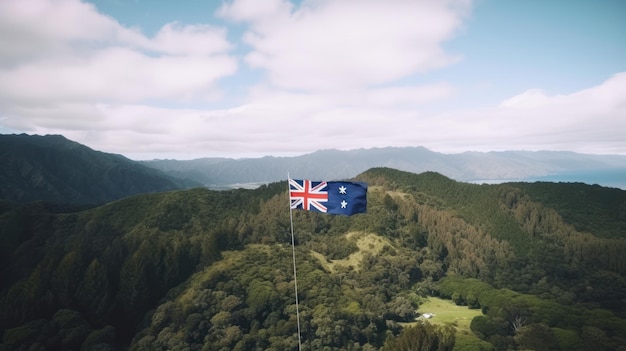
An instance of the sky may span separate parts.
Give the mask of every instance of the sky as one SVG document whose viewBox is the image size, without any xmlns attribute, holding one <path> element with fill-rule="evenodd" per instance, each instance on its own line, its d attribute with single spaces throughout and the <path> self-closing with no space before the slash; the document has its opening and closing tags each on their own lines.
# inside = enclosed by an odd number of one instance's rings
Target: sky
<svg viewBox="0 0 626 351">
<path fill-rule="evenodd" d="M 176 1 L 146 0 L 1 0 L 0 7 L 0 133 L 59 134 L 99 151 L 122 154 L 134 160 L 227 157 L 295 156 L 323 149 L 351 150 L 360 148 L 422 146 L 444 154 L 469 151 L 550 150 L 626 155 L 626 0 L 529 0 L 519 1 L 487 0 L 198 0 Z"/>
</svg>

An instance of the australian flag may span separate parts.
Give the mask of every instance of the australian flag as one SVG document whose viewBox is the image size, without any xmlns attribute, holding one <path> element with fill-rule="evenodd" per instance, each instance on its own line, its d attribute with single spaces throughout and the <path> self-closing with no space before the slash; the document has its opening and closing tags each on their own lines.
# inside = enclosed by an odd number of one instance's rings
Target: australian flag
<svg viewBox="0 0 626 351">
<path fill-rule="evenodd" d="M 367 184 L 359 182 L 332 181 L 328 182 L 304 180 L 289 179 L 290 199 L 292 209 L 301 209 L 332 214 L 352 215 L 353 214 L 366 212 L 367 200 Z"/>
</svg>

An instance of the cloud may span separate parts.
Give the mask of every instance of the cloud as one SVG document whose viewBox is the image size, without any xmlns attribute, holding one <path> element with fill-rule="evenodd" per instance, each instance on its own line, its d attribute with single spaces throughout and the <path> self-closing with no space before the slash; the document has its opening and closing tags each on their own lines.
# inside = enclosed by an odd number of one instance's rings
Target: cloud
<svg viewBox="0 0 626 351">
<path fill-rule="evenodd" d="M 441 82 L 433 84 L 421 86 L 398 86 L 386 88 L 381 88 L 368 90 L 359 102 L 361 104 L 366 103 L 380 105 L 397 106 L 401 106 L 409 104 L 421 104 L 449 97 L 454 93 L 454 88 L 448 83 Z"/>
<path fill-rule="evenodd" d="M 0 0 L 0 40 L 7 44 L 0 47 L 0 130 L 45 134 L 57 133 L 101 151 L 120 153 L 138 159 L 157 157 L 188 158 L 208 156 L 251 156 L 296 154 L 331 148 L 343 149 L 422 145 L 444 153 L 470 150 L 541 149 L 626 154 L 626 73 L 618 73 L 600 84 L 569 94 L 551 93 L 536 87 L 483 108 L 452 108 L 463 91 L 452 82 L 434 79 L 426 73 L 454 63 L 460 58 L 445 52 L 441 45 L 461 30 L 471 2 L 449 0 L 441 1 L 305 0 L 297 6 L 284 0 L 238 0 L 222 5 L 217 15 L 245 25 L 246 52 L 227 38 L 227 28 L 206 24 L 189 25 L 175 22 L 164 25 L 151 37 L 99 13 L 94 6 L 75 0 Z M 220 86 L 223 78 L 233 77 L 228 83 L 249 81 L 238 67 L 240 59 L 267 75 L 253 85 L 234 88 L 247 94 L 233 97 Z"/>
<path fill-rule="evenodd" d="M 451 113 L 441 117 L 449 122 L 449 139 L 458 141 L 450 144 L 448 150 L 466 150 L 473 145 L 478 150 L 510 149 L 514 147 L 519 149 L 536 150 L 544 149 L 553 150 L 567 150 L 592 153 L 626 153 L 626 140 L 623 136 L 626 130 L 626 90 L 626 71 L 614 75 L 599 85 L 568 94 L 548 94 L 540 89 L 532 89 L 505 100 L 496 107 Z"/>
<path fill-rule="evenodd" d="M 215 27 L 208 25 L 184 25 L 174 22 L 165 25 L 160 29 L 154 38 L 143 46 L 155 51 L 175 55 L 211 55 L 225 53 L 231 50 L 233 46 L 226 40 L 226 29 Z"/>
<path fill-rule="evenodd" d="M 16 68 L 0 70 L 0 98 L 23 103 L 51 103 L 55 101 L 94 102 L 104 101 L 133 102 L 156 98 L 178 100 L 208 99 L 215 92 L 215 83 L 218 79 L 233 73 L 236 69 L 236 65 L 232 58 L 225 56 L 149 56 L 137 51 L 121 47 L 110 47 L 95 51 L 84 57 L 54 57 L 24 64 Z"/>
<path fill-rule="evenodd" d="M 33 0 L 28 2 L 16 0 L 5 0 L 0 3 L 0 39 L 3 44 L 0 48 L 0 64 L 11 66 L 25 60 L 36 60 L 46 56 L 73 53 L 80 49 L 87 50 L 95 45 L 102 45 L 112 42 L 136 45 L 148 41 L 138 31 L 122 27 L 112 18 L 99 14 L 93 5 L 88 4 L 75 0 Z"/>
<path fill-rule="evenodd" d="M 337 103 L 340 99 L 331 95 L 279 92 L 269 89 L 257 88 L 248 103 L 235 108 L 210 111 L 195 110 L 175 111 L 150 108 L 142 114 L 125 108 L 116 112 L 120 121 L 132 120 L 132 116 L 155 117 L 162 134 L 155 133 L 151 138 L 153 145 L 170 139 L 169 150 L 179 154 L 187 152 L 199 157 L 208 150 L 215 155 L 245 156 L 253 154 L 283 154 L 304 153 L 326 148 L 351 149 L 365 147 L 406 146 L 422 145 L 442 152 L 483 151 L 516 149 L 537 150 L 569 150 L 587 153 L 624 153 L 626 146 L 623 134 L 626 129 L 626 97 L 618 93 L 626 84 L 626 72 L 615 75 L 599 85 L 567 95 L 544 95 L 540 105 L 524 103 L 529 93 L 523 93 L 493 107 L 434 114 L 421 113 L 413 106 L 399 107 L 362 100 L 362 105 Z M 177 148 L 174 139 L 185 140 Z M 513 107 L 510 101 L 518 101 Z M 173 120 L 165 116 L 177 116 Z"/>
<path fill-rule="evenodd" d="M 251 156 L 300 154 L 328 148 L 347 149 L 393 146 L 425 146 L 440 152 L 486 151 L 519 149 L 534 150 L 568 150 L 589 153 L 625 153 L 626 141 L 623 137 L 626 126 L 626 96 L 618 93 L 626 88 L 626 73 L 619 73 L 599 85 L 567 95 L 542 93 L 541 104 L 536 103 L 537 90 L 521 93 L 491 107 L 460 110 L 442 113 L 428 113 L 420 111 L 420 98 L 408 105 L 389 104 L 386 100 L 393 90 L 364 90 L 348 95 L 278 91 L 267 87 L 259 86 L 252 90 L 247 102 L 236 107 L 212 110 L 163 108 L 136 104 L 110 104 L 61 106 L 47 111 L 19 111 L 20 115 L 33 117 L 11 121 L 30 121 L 33 132 L 42 133 L 59 133 L 97 149 L 120 153 L 136 159 L 165 158 L 193 158 L 211 156 L 247 157 Z M 409 87 L 404 91 L 423 91 L 426 97 L 438 96 L 441 85 Z M 5 120 L 4 125 L 18 129 L 25 128 Z M 70 111 L 66 118 L 57 118 Z M 82 116 L 90 116 L 88 123 Z"/>
<path fill-rule="evenodd" d="M 460 58 L 445 53 L 441 46 L 442 42 L 452 37 L 460 28 L 469 8 L 469 1 L 411 1 L 343 0 L 339 1 L 319 0 L 306 0 L 296 8 L 290 2 L 274 0 L 262 7 L 254 0 L 237 0 L 232 3 L 223 5 L 218 14 L 228 19 L 248 23 L 249 29 L 244 40 L 252 49 L 245 59 L 249 65 L 266 71 L 272 84 L 279 88 L 314 90 L 331 90 L 364 87 L 390 82 L 408 75 L 427 72 L 457 62 Z"/>
<path fill-rule="evenodd" d="M 124 27 L 111 18 L 98 13 L 94 6 L 76 0 L 35 0 L 27 2 L 16 0 L 0 1 L 0 38 L 5 43 L 0 50 L 0 101 L 5 104 L 4 115 L 18 109 L 23 105 L 60 104 L 115 102 L 133 103 L 158 99 L 162 101 L 202 101 L 214 99 L 220 94 L 217 84 L 219 79 L 234 74 L 238 68 L 237 59 L 229 54 L 233 46 L 227 41 L 225 29 L 206 25 L 185 25 L 170 23 L 163 26 L 153 38 L 147 37 L 138 31 Z"/>
</svg>

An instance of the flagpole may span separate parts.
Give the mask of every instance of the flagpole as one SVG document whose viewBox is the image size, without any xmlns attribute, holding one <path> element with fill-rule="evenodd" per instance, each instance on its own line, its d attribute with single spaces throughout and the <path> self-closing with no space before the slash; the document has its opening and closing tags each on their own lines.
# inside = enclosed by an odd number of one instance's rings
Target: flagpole
<svg viewBox="0 0 626 351">
<path fill-rule="evenodd" d="M 296 262 L 295 249 L 295 243 L 293 221 L 293 213 L 291 205 L 291 200 L 289 199 L 290 222 L 291 232 L 292 247 L 293 267 L 294 277 L 295 299 L 297 320 L 298 342 L 298 350 L 300 351 L 302 350 L 301 337 L 301 332 L 299 310 L 299 303 L 298 296 L 297 277 Z M 290 176 L 288 172 L 288 180 L 287 184 L 288 188 L 288 196 L 290 196 L 290 188 L 289 184 Z"/>
</svg>

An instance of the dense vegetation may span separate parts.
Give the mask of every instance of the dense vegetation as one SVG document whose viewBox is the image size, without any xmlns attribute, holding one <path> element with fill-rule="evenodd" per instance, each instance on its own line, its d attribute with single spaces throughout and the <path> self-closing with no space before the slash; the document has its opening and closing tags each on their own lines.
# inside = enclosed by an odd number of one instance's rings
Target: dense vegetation
<svg viewBox="0 0 626 351">
<path fill-rule="evenodd" d="M 46 201 L 60 203 L 83 204 L 101 204 L 140 193 L 159 192 L 199 186 L 199 183 L 173 178 L 164 173 L 130 160 L 120 155 L 98 152 L 78 143 L 71 141 L 60 135 L 0 135 L 0 199 L 24 203 L 35 201 Z"/>
<path fill-rule="evenodd" d="M 294 211 L 301 334 L 303 350 L 496 350 L 519 349 L 550 350 L 621 350 L 626 343 L 626 270 L 625 191 L 576 184 L 522 184 L 476 185 L 455 182 L 436 173 L 413 174 L 384 168 L 368 170 L 357 178 L 369 183 L 368 214 L 346 217 Z M 285 181 L 252 190 L 213 191 L 201 189 L 135 196 L 90 209 L 71 208 L 39 203 L 25 205 L 0 202 L 0 227 L 2 231 L 0 314 L 1 349 L 134 350 L 295 350 L 298 343 L 289 211 Z M 471 333 L 455 333 L 454 325 L 404 324 L 415 319 L 418 306 L 427 295 L 438 295 L 483 312 L 471 322 Z M 572 214 L 586 214 L 578 194 L 587 194 L 592 220 L 577 223 Z"/>
</svg>

